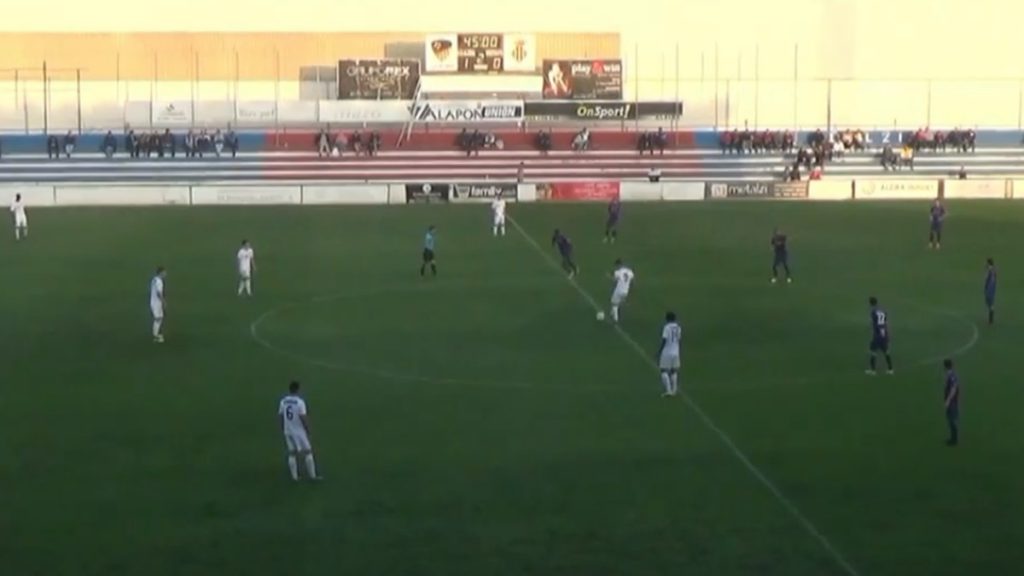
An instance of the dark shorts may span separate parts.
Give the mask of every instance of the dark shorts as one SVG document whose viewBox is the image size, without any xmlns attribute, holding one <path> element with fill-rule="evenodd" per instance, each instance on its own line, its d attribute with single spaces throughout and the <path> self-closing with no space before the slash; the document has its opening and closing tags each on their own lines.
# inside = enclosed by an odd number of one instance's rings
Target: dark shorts
<svg viewBox="0 0 1024 576">
<path fill-rule="evenodd" d="M 424 249 L 422 256 L 424 262 L 433 262 L 435 258 L 434 250 L 429 249 Z"/>
<path fill-rule="evenodd" d="M 774 264 L 778 265 L 787 264 L 788 262 L 788 254 L 785 252 L 776 252 L 774 258 Z"/>
<path fill-rule="evenodd" d="M 619 221 L 619 217 L 617 216 L 610 216 L 607 221 L 607 227 L 616 227 Z"/>
<path fill-rule="evenodd" d="M 889 350 L 889 341 L 888 337 L 876 336 L 872 338 L 868 349 L 872 352 L 880 352 L 887 353 Z"/>
<path fill-rule="evenodd" d="M 930 228 L 931 232 L 936 233 L 941 233 L 942 229 L 942 223 L 940 222 L 932 222 Z"/>
<path fill-rule="evenodd" d="M 990 307 L 994 306 L 995 300 L 995 292 L 985 292 L 985 301 L 987 306 Z"/>
<path fill-rule="evenodd" d="M 959 410 L 958 406 L 954 405 L 949 407 L 945 409 L 946 415 L 946 419 L 950 422 L 955 423 L 959 421 Z"/>
</svg>

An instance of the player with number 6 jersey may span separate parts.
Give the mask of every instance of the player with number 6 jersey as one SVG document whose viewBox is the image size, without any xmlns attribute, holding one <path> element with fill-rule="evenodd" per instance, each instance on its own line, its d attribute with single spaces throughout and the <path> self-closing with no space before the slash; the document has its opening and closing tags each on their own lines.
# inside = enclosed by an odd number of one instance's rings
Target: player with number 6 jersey
<svg viewBox="0 0 1024 576">
<path fill-rule="evenodd" d="M 309 438 L 310 434 L 309 428 L 307 407 L 305 401 L 299 396 L 300 384 L 294 380 L 289 387 L 289 392 L 279 403 L 278 415 L 284 436 L 288 454 L 288 466 L 291 477 L 295 481 L 299 480 L 298 465 L 298 457 L 303 455 L 308 478 L 312 480 L 319 480 Z"/>
</svg>

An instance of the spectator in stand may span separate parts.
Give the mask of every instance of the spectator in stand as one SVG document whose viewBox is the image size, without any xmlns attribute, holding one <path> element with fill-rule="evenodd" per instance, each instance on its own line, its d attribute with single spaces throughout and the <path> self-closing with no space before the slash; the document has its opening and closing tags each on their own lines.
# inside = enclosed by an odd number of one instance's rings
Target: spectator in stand
<svg viewBox="0 0 1024 576">
<path fill-rule="evenodd" d="M 484 148 L 490 150 L 498 148 L 498 141 L 496 135 L 492 132 L 488 131 L 484 136 Z"/>
<path fill-rule="evenodd" d="M 914 147 L 910 143 L 906 143 L 902 148 L 900 160 L 901 160 L 901 168 L 905 166 L 910 168 L 912 172 L 914 169 Z"/>
<path fill-rule="evenodd" d="M 225 138 L 225 142 L 228 149 L 230 150 L 232 158 L 236 157 L 238 152 L 239 146 L 238 136 L 229 125 Z"/>
<path fill-rule="evenodd" d="M 331 145 L 327 130 L 322 127 L 317 137 L 317 144 L 318 156 L 322 158 L 325 157 L 330 156 L 331 150 Z"/>
<path fill-rule="evenodd" d="M 116 152 L 117 146 L 116 140 L 111 131 L 108 131 L 102 140 L 101 150 L 107 159 L 112 158 Z"/>
<path fill-rule="evenodd" d="M 209 152 L 212 148 L 212 139 L 207 129 L 203 128 L 200 132 L 199 136 L 197 140 L 199 156 L 201 158 L 205 157 L 205 153 Z"/>
<path fill-rule="evenodd" d="M 214 150 L 217 157 L 220 158 L 223 152 L 225 144 L 224 137 L 220 129 L 217 129 L 214 134 L 212 139 L 213 143 Z"/>
<path fill-rule="evenodd" d="M 63 149 L 66 156 L 69 160 L 75 149 L 77 140 L 75 135 L 69 130 L 64 138 L 63 145 Z"/>
<path fill-rule="evenodd" d="M 823 166 L 815 166 L 811 172 L 809 176 L 809 180 L 817 181 L 822 179 L 823 170 Z"/>
<path fill-rule="evenodd" d="M 370 134 L 368 146 L 368 154 L 371 156 L 377 156 L 380 150 L 381 146 L 381 136 L 380 132 L 375 130 Z"/>
<path fill-rule="evenodd" d="M 517 183 L 523 184 L 525 175 L 524 166 L 525 168 L 524 162 L 521 161 L 517 169 L 517 173 L 516 177 Z"/>
<path fill-rule="evenodd" d="M 898 166 L 899 159 L 891 144 L 885 144 L 881 154 L 881 165 L 886 172 L 891 169 L 895 170 Z"/>
<path fill-rule="evenodd" d="M 470 137 L 466 128 L 463 128 L 459 133 L 456 138 L 456 144 L 459 149 L 467 153 L 468 157 L 471 148 Z"/>
<path fill-rule="evenodd" d="M 536 134 L 536 145 L 542 155 L 549 155 L 553 145 L 551 132 L 542 130 Z"/>
<path fill-rule="evenodd" d="M 661 169 L 655 166 L 652 166 L 648 172 L 648 178 L 651 183 L 656 183 L 660 182 L 661 178 Z"/>
<path fill-rule="evenodd" d="M 572 149 L 577 152 L 583 152 L 590 149 L 590 144 L 591 134 L 588 128 L 585 127 L 578 133 L 574 136 L 572 143 Z"/>
<path fill-rule="evenodd" d="M 196 137 L 194 132 L 191 128 L 186 134 L 184 142 L 184 147 L 187 158 L 194 158 L 196 155 L 196 145 L 197 147 Z"/>
<path fill-rule="evenodd" d="M 47 138 L 47 150 L 48 158 L 52 159 L 59 158 L 60 154 L 59 149 L 59 141 L 55 135 L 49 135 Z"/>
<path fill-rule="evenodd" d="M 174 135 L 166 128 L 161 141 L 163 153 L 161 153 L 161 157 L 168 152 L 171 158 L 176 158 L 176 141 Z"/>
<path fill-rule="evenodd" d="M 357 130 L 353 132 L 353 133 L 350 139 L 351 148 L 355 155 L 358 156 L 364 151 L 364 146 L 363 137 L 361 133 Z"/>
<path fill-rule="evenodd" d="M 478 156 L 484 142 L 484 138 L 480 131 L 477 129 L 473 131 L 470 137 L 470 146 L 469 153 Z"/>
<path fill-rule="evenodd" d="M 0 159 L 2 159 L 2 139 L 0 139 Z"/>
<path fill-rule="evenodd" d="M 965 168 L 966 167 L 962 165 L 959 170 L 957 174 L 957 178 L 960 180 L 966 180 L 967 178 L 967 173 Z"/>
<path fill-rule="evenodd" d="M 135 141 L 136 137 L 133 129 L 129 128 L 124 138 L 124 143 L 125 149 L 129 154 L 130 158 L 135 158 Z"/>
</svg>

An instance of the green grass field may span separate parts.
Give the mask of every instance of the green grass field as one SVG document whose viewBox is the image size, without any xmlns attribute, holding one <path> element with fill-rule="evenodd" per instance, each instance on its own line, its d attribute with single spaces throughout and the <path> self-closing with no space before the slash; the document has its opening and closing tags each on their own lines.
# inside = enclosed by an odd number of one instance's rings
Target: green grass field
<svg viewBox="0 0 1024 576">
<path fill-rule="evenodd" d="M 510 211 L 524 231 L 493 239 L 486 205 L 377 208 L 54 209 L 33 211 L 28 242 L 0 241 L 0 356 L 0 561 L 3 575 L 649 575 L 912 576 L 1014 574 L 1024 565 L 1024 436 L 1022 362 L 1024 203 L 952 203 L 942 252 L 926 250 L 927 208 L 922 204 L 721 203 L 627 205 L 619 245 L 602 245 L 603 205 L 522 205 Z M 276 403 L 293 377 L 303 381 L 323 483 L 293 483 L 287 477 Z M 685 398 L 663 399 L 653 359 L 665 310 L 679 312 L 685 332 L 683 388 L 707 420 Z M 877 294 L 891 318 L 897 375 L 866 377 L 867 296 Z M 596 321 L 590 298 L 605 306 L 611 287 L 607 273 L 616 255 L 626 258 L 638 275 L 621 332 Z M 962 446 L 946 448 L 940 358 L 956 352 L 963 389 Z M 157 263 L 168 267 L 166 345 L 149 340 L 148 281 Z M 768 236 L 776 224 L 789 232 L 796 283 L 771 287 Z M 578 292 L 554 266 L 548 237 L 556 225 L 573 237 L 582 271 Z M 254 300 L 237 299 L 234 253 L 243 236 L 254 241 L 259 269 Z M 993 329 L 984 324 L 983 259 L 991 254 L 1000 266 L 999 322 Z M 417 277 L 422 231 L 429 222 L 439 226 L 439 278 Z"/>
</svg>

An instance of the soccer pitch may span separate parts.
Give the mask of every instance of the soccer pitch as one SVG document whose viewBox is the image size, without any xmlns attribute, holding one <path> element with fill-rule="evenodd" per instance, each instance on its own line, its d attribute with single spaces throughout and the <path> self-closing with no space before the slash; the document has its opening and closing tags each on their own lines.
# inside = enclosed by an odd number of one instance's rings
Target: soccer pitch
<svg viewBox="0 0 1024 576">
<path fill-rule="evenodd" d="M 232 574 L 597 575 L 925 576 L 1016 573 L 1024 562 L 1024 390 L 1020 378 L 1024 202 L 952 202 L 942 251 L 928 251 L 926 203 L 829 204 L 744 202 L 625 205 L 619 243 L 603 244 L 604 205 L 511 205 L 508 236 L 492 238 L 488 207 L 32 209 L 29 241 L 0 241 L 0 339 L 5 375 L 0 392 L 0 571 L 11 576 Z M 310 409 L 313 445 L 324 483 L 293 483 L 288 477 L 275 409 L 291 378 L 300 380 Z M 682 387 L 687 396 L 664 400 L 653 363 L 664 312 L 677 311 L 684 329 Z M 891 317 L 896 375 L 866 377 L 869 295 L 877 296 Z M 963 390 L 961 446 L 945 447 L 941 358 L 955 354 Z M 595 320 L 594 302 L 607 310 L 614 258 L 623 257 L 638 275 L 619 329 Z M 148 280 L 158 264 L 168 268 L 166 344 L 149 339 Z M 776 225 L 788 233 L 795 283 L 771 286 L 769 236 Z M 237 298 L 234 254 L 243 237 L 256 249 L 255 298 Z M 557 268 L 549 237 L 556 226 L 572 238 L 582 272 L 574 285 Z M 981 284 L 988 255 L 1001 267 L 997 325 L 986 326 Z M 418 277 L 423 231 L 437 225 L 439 277 Z"/>
</svg>

